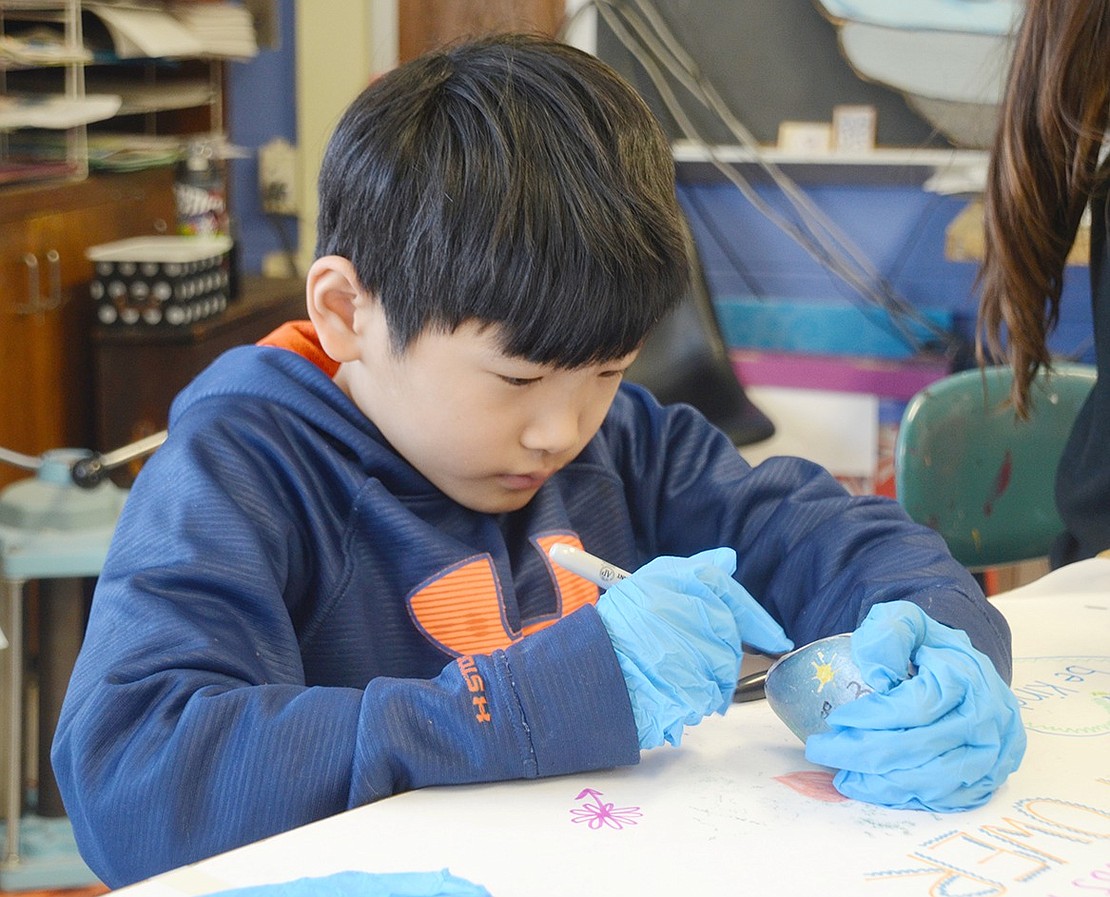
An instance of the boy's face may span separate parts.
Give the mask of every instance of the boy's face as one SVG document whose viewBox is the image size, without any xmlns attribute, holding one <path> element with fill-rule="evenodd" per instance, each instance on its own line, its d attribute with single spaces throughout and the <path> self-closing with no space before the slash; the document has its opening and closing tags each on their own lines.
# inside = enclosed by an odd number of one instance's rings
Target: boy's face
<svg viewBox="0 0 1110 897">
<path fill-rule="evenodd" d="M 633 362 L 636 352 L 614 361 L 570 370 L 541 365 L 505 355 L 498 346 L 497 329 L 468 321 L 452 333 L 424 332 L 399 356 L 391 350 L 384 316 L 378 303 L 372 300 L 358 309 L 358 359 L 342 364 L 335 381 L 383 433 L 392 446 L 443 493 L 467 508 L 488 513 L 510 512 L 525 506 L 549 477 L 575 458 L 597 432 L 614 398 L 624 370 Z"/>
</svg>

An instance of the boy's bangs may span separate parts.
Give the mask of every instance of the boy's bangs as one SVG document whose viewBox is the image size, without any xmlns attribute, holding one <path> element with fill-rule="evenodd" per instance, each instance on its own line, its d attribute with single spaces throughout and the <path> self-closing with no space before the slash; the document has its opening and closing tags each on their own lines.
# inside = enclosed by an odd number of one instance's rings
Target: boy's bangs
<svg viewBox="0 0 1110 897">
<path fill-rule="evenodd" d="M 485 298 L 492 306 L 486 315 L 478 304 L 475 317 L 498 324 L 504 336 L 503 349 L 507 354 L 538 363 L 570 368 L 621 358 L 638 348 L 651 329 L 681 297 L 682 283 L 676 281 L 674 272 L 660 272 L 656 278 L 641 269 L 641 277 L 623 276 L 602 258 L 593 257 L 580 264 L 556 253 L 537 268 L 528 268 L 515 277 L 511 267 L 502 271 L 509 276 L 495 279 Z"/>
</svg>

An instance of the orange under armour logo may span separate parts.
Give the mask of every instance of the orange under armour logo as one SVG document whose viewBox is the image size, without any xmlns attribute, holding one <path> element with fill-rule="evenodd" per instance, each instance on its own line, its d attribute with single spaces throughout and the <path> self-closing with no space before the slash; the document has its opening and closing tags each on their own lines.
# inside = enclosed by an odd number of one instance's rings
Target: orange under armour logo
<svg viewBox="0 0 1110 897">
<path fill-rule="evenodd" d="M 430 641 L 446 652 L 458 656 L 489 653 L 507 647 L 525 636 L 542 629 L 587 604 L 596 603 L 599 593 L 597 586 L 578 576 L 553 565 L 548 558 L 547 551 L 554 543 L 566 543 L 582 550 L 582 544 L 576 536 L 562 533 L 536 538 L 535 542 L 554 578 L 559 604 L 551 618 L 532 623 L 515 632 L 510 629 L 506 617 L 502 590 L 490 556 L 485 552 L 444 571 L 421 586 L 408 597 L 409 610 L 416 624 Z"/>
<path fill-rule="evenodd" d="M 459 658 L 456 662 L 468 690 L 472 695 L 472 704 L 476 709 L 475 718 L 478 722 L 485 723 L 491 722 L 492 717 L 489 711 L 489 703 L 485 693 L 485 682 L 477 671 L 477 667 L 472 655 L 466 655 Z"/>
</svg>

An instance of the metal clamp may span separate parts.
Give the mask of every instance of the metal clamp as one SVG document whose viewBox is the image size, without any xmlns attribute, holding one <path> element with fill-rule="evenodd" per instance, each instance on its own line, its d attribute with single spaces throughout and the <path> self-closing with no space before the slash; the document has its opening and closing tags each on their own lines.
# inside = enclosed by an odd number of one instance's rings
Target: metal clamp
<svg viewBox="0 0 1110 897">
<path fill-rule="evenodd" d="M 164 430 L 107 453 L 97 453 L 77 460 L 72 466 L 70 471 L 73 482 L 80 487 L 90 489 L 98 485 L 110 471 L 131 461 L 154 452 L 165 440 L 168 433 Z"/>
</svg>

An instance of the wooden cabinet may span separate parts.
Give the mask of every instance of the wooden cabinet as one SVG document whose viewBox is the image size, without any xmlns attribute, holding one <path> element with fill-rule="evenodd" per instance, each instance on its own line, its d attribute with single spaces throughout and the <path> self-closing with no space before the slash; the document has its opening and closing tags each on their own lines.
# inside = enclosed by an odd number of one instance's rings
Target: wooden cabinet
<svg viewBox="0 0 1110 897">
<path fill-rule="evenodd" d="M 96 175 L 80 182 L 29 188 L 10 187 L 0 192 L 0 446 L 32 456 L 62 446 L 100 448 L 92 445 L 93 395 L 90 346 L 94 315 L 88 289 L 93 267 L 85 257 L 87 247 L 112 240 L 163 232 L 175 221 L 171 169 L 163 168 L 127 174 Z M 0 487 L 28 473 L 0 464 Z"/>
<path fill-rule="evenodd" d="M 254 343 L 285 322 L 306 317 L 304 284 L 302 280 L 252 278 L 245 278 L 236 300 L 217 316 L 182 327 L 98 327 L 93 330 L 93 374 L 96 448 L 106 452 L 166 429 L 170 405 L 178 392 L 225 350 L 241 345 Z M 129 485 L 144 459 L 140 459 L 127 469 L 122 468 L 114 478 L 121 485 Z"/>
</svg>

